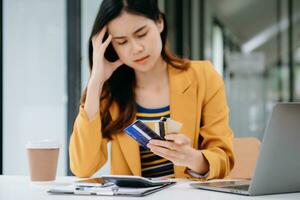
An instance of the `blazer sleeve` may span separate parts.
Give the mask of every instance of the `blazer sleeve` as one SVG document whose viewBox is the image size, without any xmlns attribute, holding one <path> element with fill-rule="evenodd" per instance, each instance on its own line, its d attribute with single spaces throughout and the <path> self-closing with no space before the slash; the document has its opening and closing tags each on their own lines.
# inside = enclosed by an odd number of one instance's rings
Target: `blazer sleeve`
<svg viewBox="0 0 300 200">
<path fill-rule="evenodd" d="M 204 72 L 205 80 L 205 95 L 202 107 L 201 118 L 200 133 L 203 139 L 199 147 L 207 160 L 209 164 L 209 173 L 206 179 L 219 178 L 223 178 L 228 175 L 234 164 L 233 143 L 233 139 L 234 135 L 229 125 L 229 110 L 226 99 L 224 84 L 223 80 L 219 74 L 214 70 L 214 68 L 210 62 L 205 62 Z"/>
<path fill-rule="evenodd" d="M 89 120 L 87 115 L 82 105 L 81 105 L 77 116 L 75 121 L 73 131 L 70 140 L 69 150 L 70 162 L 70 167 L 73 174 L 79 177 L 89 177 L 93 175 L 98 169 L 104 165 L 107 160 L 107 147 L 108 139 L 102 138 L 101 129 L 101 121 L 100 112 L 99 110 L 94 119 Z"/>
</svg>

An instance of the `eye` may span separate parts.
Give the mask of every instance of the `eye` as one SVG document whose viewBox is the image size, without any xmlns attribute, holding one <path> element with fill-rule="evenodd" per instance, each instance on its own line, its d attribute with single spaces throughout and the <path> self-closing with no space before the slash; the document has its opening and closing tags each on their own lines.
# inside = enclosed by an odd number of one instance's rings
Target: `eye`
<svg viewBox="0 0 300 200">
<path fill-rule="evenodd" d="M 141 38 L 147 35 L 148 32 L 143 33 L 136 36 L 140 38 Z"/>
<path fill-rule="evenodd" d="M 118 42 L 117 41 L 118 45 L 123 45 L 127 43 L 127 41 L 125 40 L 123 41 Z"/>
</svg>

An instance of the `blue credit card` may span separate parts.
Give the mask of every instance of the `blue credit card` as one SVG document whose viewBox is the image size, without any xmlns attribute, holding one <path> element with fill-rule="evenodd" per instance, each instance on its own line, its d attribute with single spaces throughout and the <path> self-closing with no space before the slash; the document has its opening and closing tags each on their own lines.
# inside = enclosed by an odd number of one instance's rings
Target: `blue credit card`
<svg viewBox="0 0 300 200">
<path fill-rule="evenodd" d="M 146 148 L 148 147 L 146 146 L 151 139 L 153 139 L 166 140 L 160 136 L 156 133 L 144 123 L 142 121 L 138 120 L 123 130 L 134 139 L 141 145 Z"/>
</svg>

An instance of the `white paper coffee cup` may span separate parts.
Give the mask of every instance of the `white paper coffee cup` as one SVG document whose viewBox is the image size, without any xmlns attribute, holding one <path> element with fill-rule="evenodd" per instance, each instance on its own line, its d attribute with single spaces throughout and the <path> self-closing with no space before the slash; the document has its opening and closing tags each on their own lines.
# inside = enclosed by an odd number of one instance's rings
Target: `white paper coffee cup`
<svg viewBox="0 0 300 200">
<path fill-rule="evenodd" d="M 26 145 L 26 146 L 28 157 L 30 172 L 30 176 L 32 181 L 54 181 L 56 177 L 57 166 L 59 153 L 60 143 L 56 140 L 42 140 L 38 141 L 29 141 Z"/>
</svg>

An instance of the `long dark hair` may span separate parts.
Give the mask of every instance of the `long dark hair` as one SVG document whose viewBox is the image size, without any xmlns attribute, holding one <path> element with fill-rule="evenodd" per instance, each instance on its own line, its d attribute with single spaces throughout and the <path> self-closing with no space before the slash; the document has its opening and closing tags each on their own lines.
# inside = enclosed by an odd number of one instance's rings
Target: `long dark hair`
<svg viewBox="0 0 300 200">
<path fill-rule="evenodd" d="M 112 135 L 121 131 L 134 120 L 136 113 L 136 107 L 134 89 L 136 81 L 134 71 L 135 70 L 124 64 L 119 67 L 103 85 L 102 93 L 100 99 L 101 108 L 100 110 L 102 126 L 102 136 L 106 138 L 111 138 Z M 166 62 L 177 69 L 186 70 L 188 67 L 188 60 L 178 58 L 169 51 L 166 44 L 167 42 L 167 36 L 168 30 L 165 16 L 158 8 L 157 0 L 103 0 L 95 20 L 89 41 L 89 62 L 90 72 L 92 71 L 93 61 L 93 57 L 92 37 L 98 33 L 108 22 L 120 15 L 123 10 L 130 13 L 144 16 L 156 22 L 161 19 L 164 21 L 164 30 L 161 32 L 162 48 L 161 56 Z M 114 61 L 118 59 L 118 57 L 111 43 L 105 53 L 105 58 L 110 61 Z M 118 108 L 119 114 L 117 118 L 113 120 L 109 111 L 109 109 L 113 103 L 116 103 Z M 87 90 L 86 88 L 81 98 L 81 104 L 84 104 L 86 97 Z M 107 34 L 104 38 L 104 41 L 107 37 Z"/>
</svg>

